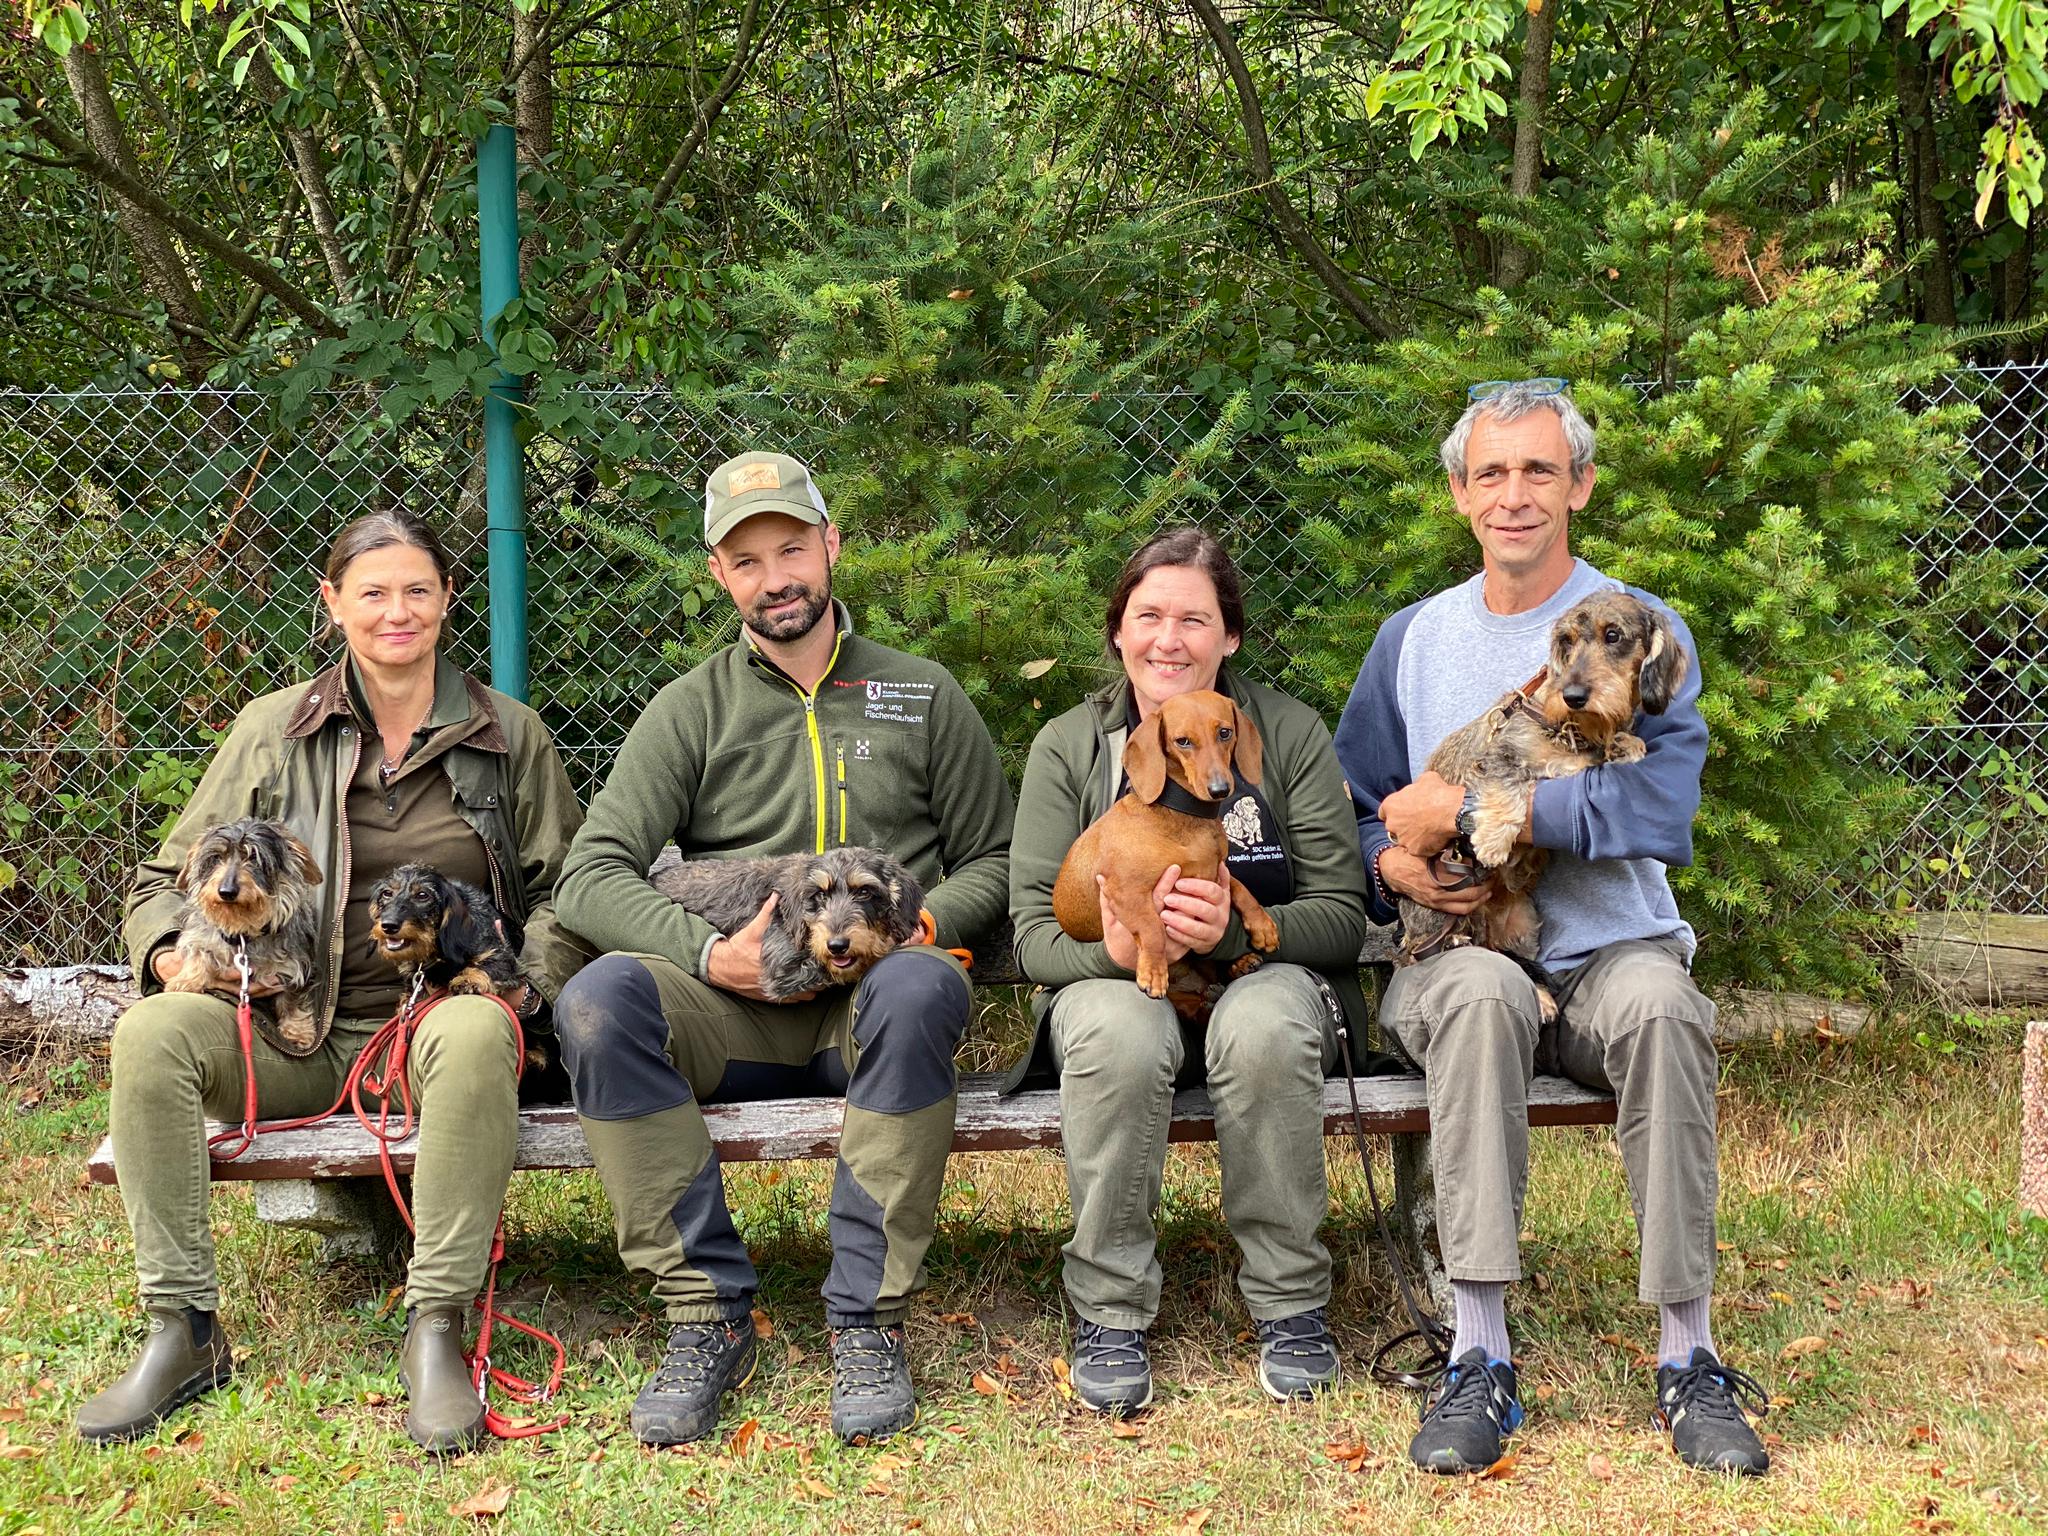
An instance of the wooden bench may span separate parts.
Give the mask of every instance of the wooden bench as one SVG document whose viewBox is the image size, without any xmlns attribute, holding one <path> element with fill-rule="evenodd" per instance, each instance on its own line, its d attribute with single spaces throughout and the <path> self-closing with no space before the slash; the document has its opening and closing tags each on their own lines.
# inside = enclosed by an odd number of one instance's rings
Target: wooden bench
<svg viewBox="0 0 2048 1536">
<path fill-rule="evenodd" d="M 383 1184 L 377 1144 L 351 1115 L 315 1127 L 262 1135 L 240 1159 L 213 1164 L 216 1181 L 252 1181 L 259 1218 L 323 1233 L 327 1257 L 366 1257 L 392 1250 L 401 1236 Z M 1397 1217 L 1431 1285 L 1447 1299 L 1436 1251 L 1425 1084 L 1418 1075 L 1357 1078 L 1361 1115 L 1368 1133 L 1393 1137 Z M 722 1160 L 732 1163 L 836 1156 L 844 1103 L 835 1097 L 763 1100 L 707 1106 L 703 1113 Z M 1000 1099 L 993 1074 L 962 1078 L 953 1150 L 962 1154 L 1059 1147 L 1059 1095 L 1038 1089 Z M 544 1106 L 522 1110 L 515 1168 L 526 1170 L 587 1168 L 592 1163 L 577 1117 L 568 1106 Z M 1531 1127 L 1611 1124 L 1616 1116 L 1612 1097 L 1563 1078 L 1541 1077 L 1531 1086 Z M 1214 1140 L 1214 1117 L 1206 1090 L 1195 1088 L 1176 1094 L 1168 1139 L 1182 1143 Z M 1324 1085 L 1325 1135 L 1348 1136 L 1352 1128 L 1347 1085 L 1339 1078 Z M 109 1137 L 88 1160 L 89 1179 L 104 1185 L 116 1181 Z M 412 1170 L 416 1136 L 393 1147 L 393 1167 L 403 1175 Z"/>
</svg>

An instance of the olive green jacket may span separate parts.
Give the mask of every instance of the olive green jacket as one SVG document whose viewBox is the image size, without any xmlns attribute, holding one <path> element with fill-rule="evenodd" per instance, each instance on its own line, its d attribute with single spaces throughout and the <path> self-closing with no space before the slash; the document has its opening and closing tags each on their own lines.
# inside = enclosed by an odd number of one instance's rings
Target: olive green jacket
<svg viewBox="0 0 2048 1536">
<path fill-rule="evenodd" d="M 1250 714 L 1263 742 L 1262 794 L 1273 812 L 1291 866 L 1294 900 L 1268 909 L 1279 931 L 1279 947 L 1268 959 L 1305 966 L 1325 977 L 1345 1015 L 1354 1042 L 1364 1042 L 1370 1017 L 1358 979 L 1358 958 L 1367 928 L 1367 884 L 1356 841 L 1355 820 L 1328 730 L 1312 709 L 1285 693 L 1239 679 L 1225 667 L 1216 686 Z M 1041 1080 L 1051 1069 L 1044 1019 L 1053 990 L 1081 979 L 1130 977 L 1110 960 L 1103 943 L 1078 941 L 1065 933 L 1053 912 L 1052 895 L 1059 867 L 1077 836 L 1115 801 L 1122 776 L 1121 756 L 1110 745 L 1127 723 L 1128 685 L 1120 679 L 1047 724 L 1033 742 L 1019 796 L 1010 867 L 1010 902 L 1018 970 L 1043 989 L 1033 1003 L 1038 1023 L 1031 1048 L 1010 1074 L 1005 1089 Z M 1250 949 L 1241 919 L 1233 910 L 1227 930 L 1209 958 L 1227 966 Z"/>
<path fill-rule="evenodd" d="M 346 658 L 310 682 L 265 695 L 249 704 L 234 722 L 160 851 L 140 865 L 127 902 L 125 938 L 137 984 L 144 993 L 162 990 L 150 962 L 155 951 L 176 942 L 182 898 L 176 882 L 193 843 L 213 825 L 249 816 L 282 821 L 312 850 L 321 868 L 320 931 L 326 935 L 315 1040 L 299 1049 L 281 1039 L 261 1009 L 255 1019 L 267 1040 L 289 1054 L 304 1056 L 319 1048 L 333 1022 L 340 969 L 343 915 L 351 877 L 345 797 L 358 770 L 365 732 L 354 703 Z M 454 807 L 484 843 L 496 903 L 525 926 L 522 968 L 550 1002 L 588 954 L 555 917 L 550 897 L 583 813 L 545 726 L 532 709 L 481 685 L 443 657 L 437 665 L 435 702 L 408 761 L 440 760 L 453 791 Z"/>
<path fill-rule="evenodd" d="M 972 948 L 1003 920 L 1013 803 L 993 741 L 972 703 L 945 667 L 857 636 L 843 604 L 834 604 L 838 641 L 826 674 L 809 694 L 742 637 L 663 688 L 633 725 L 570 853 L 557 897 L 565 921 L 601 948 L 656 954 L 703 979 L 717 929 L 652 888 L 646 872 L 671 839 L 687 859 L 777 856 L 850 844 L 879 848 L 899 858 L 923 886 L 941 946 Z"/>
</svg>

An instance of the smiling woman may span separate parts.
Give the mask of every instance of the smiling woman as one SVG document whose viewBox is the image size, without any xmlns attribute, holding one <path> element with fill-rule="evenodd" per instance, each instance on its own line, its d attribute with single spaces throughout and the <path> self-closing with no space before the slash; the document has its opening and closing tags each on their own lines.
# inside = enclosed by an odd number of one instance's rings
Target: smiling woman
<svg viewBox="0 0 2048 1536">
<path fill-rule="evenodd" d="M 1297 699 L 1234 677 L 1226 664 L 1243 640 L 1244 608 L 1236 569 L 1216 539 L 1193 527 L 1156 536 L 1129 557 L 1107 603 L 1104 638 L 1124 677 L 1048 725 L 1034 742 L 1020 794 L 1011 861 L 1011 906 L 1019 968 L 1041 987 L 1033 1042 L 1005 1089 L 1058 1076 L 1075 1234 L 1066 1247 L 1065 1284 L 1078 1316 L 1071 1380 L 1080 1401 L 1098 1411 L 1126 1416 L 1143 1408 L 1153 1395 L 1146 1333 L 1159 1308 L 1161 1279 L 1152 1215 L 1160 1198 L 1175 1082 L 1206 1080 L 1216 1107 L 1225 1218 L 1245 1255 L 1239 1283 L 1260 1336 L 1259 1381 L 1274 1398 L 1307 1397 L 1336 1383 L 1342 1371 L 1325 1322 L 1331 1260 L 1315 1234 L 1326 1208 L 1321 1079 L 1338 1063 L 1337 1020 L 1359 1030 L 1366 1020 L 1354 964 L 1365 930 L 1365 882 L 1340 771 L 1324 723 Z M 1053 888 L 1066 850 L 1125 791 L 1124 744 L 1169 701 L 1204 689 L 1224 693 L 1264 744 L 1257 767 L 1237 766 L 1238 782 L 1214 805 L 1228 843 L 1220 881 L 1181 879 L 1171 866 L 1154 895 L 1167 936 L 1166 959 L 1206 961 L 1218 982 L 1193 1019 L 1138 989 L 1132 935 L 1105 910 L 1100 942 L 1068 936 L 1053 912 Z M 1239 881 L 1278 926 L 1279 947 L 1260 965 L 1229 895 Z"/>
<path fill-rule="evenodd" d="M 351 523 L 332 548 L 319 591 L 346 653 L 312 681 L 265 695 L 242 710 L 161 851 L 141 866 L 128 902 L 127 940 L 146 995 L 120 1019 L 113 1042 L 112 1139 L 121 1192 L 135 1236 L 139 1291 L 150 1329 L 134 1367 L 78 1410 L 79 1434 L 96 1443 L 133 1438 L 232 1372 L 208 1227 L 206 1118 L 240 1119 L 245 1078 L 253 1078 L 261 1118 L 314 1115 L 333 1103 L 363 1045 L 399 1005 L 398 971 L 372 943 L 371 898 L 381 878 L 398 866 L 421 862 L 492 895 L 509 936 L 525 931 L 517 971 L 552 999 L 583 957 L 552 918 L 552 887 L 582 814 L 546 731 L 532 710 L 475 682 L 436 651 L 455 583 L 446 550 L 427 526 L 388 514 Z M 463 1319 L 482 1283 L 516 1143 L 518 1057 L 509 1020 L 491 997 L 453 997 L 420 1017 L 406 1065 L 420 1129 L 412 1199 L 418 1235 L 405 1290 L 410 1315 L 401 1371 L 412 1400 L 407 1432 L 433 1450 L 461 1449 L 481 1434 L 484 1411 L 462 1355 Z M 321 867 L 311 1032 L 286 1039 L 262 1003 L 246 1065 L 238 1040 L 234 973 L 214 974 L 199 992 L 163 989 L 182 974 L 176 950 L 185 855 L 213 824 L 254 814 L 289 825 Z M 514 1004 L 528 999 L 523 984 L 504 994 Z M 259 975 L 252 995 L 274 992 Z"/>
</svg>

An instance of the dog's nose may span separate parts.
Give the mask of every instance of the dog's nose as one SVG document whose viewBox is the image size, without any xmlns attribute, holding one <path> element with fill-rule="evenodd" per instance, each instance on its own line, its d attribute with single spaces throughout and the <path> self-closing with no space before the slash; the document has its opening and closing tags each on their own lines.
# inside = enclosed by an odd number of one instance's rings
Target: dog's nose
<svg viewBox="0 0 2048 1536">
<path fill-rule="evenodd" d="M 1219 799 L 1228 794 L 1232 786 L 1230 780 L 1219 774 L 1212 774 L 1207 786 L 1210 799 Z"/>
<path fill-rule="evenodd" d="M 841 957 L 847 954 L 850 949 L 850 941 L 842 936 L 836 936 L 829 939 L 826 946 L 829 953 L 836 957 Z"/>
<path fill-rule="evenodd" d="M 217 893 L 221 900 L 232 901 L 238 898 L 240 888 L 238 879 L 231 874 L 222 879 L 217 889 Z"/>
<path fill-rule="evenodd" d="M 1583 709 L 1590 699 L 1590 687 L 1574 684 L 1561 688 L 1561 696 L 1568 707 L 1574 710 Z"/>
</svg>

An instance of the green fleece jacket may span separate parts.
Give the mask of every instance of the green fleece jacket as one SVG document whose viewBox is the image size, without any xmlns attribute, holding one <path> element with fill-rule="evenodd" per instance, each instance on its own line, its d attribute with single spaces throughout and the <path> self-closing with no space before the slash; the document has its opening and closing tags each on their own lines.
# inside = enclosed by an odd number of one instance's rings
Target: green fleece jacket
<svg viewBox="0 0 2048 1536">
<path fill-rule="evenodd" d="M 851 844 L 881 848 L 901 860 L 925 887 L 941 946 L 971 948 L 1003 919 L 1014 803 L 988 730 L 964 692 L 941 665 L 859 638 L 843 605 L 833 605 L 839 640 L 826 675 L 809 694 L 743 638 L 662 689 L 631 729 L 568 857 L 556 899 L 564 921 L 600 948 L 660 955 L 702 978 L 716 929 L 654 890 L 645 876 L 665 843 L 673 840 L 686 859 L 763 857 Z"/>
<path fill-rule="evenodd" d="M 175 882 L 199 834 L 219 823 L 251 816 L 282 821 L 309 847 L 321 867 L 320 930 L 326 937 L 315 1042 L 302 1050 L 281 1040 L 263 1009 L 253 1020 L 271 1043 L 294 1056 L 317 1051 L 333 1022 L 339 975 L 344 911 L 351 875 L 345 808 L 348 788 L 359 767 L 364 734 L 345 659 L 310 682 L 258 697 L 239 714 L 160 851 L 140 865 L 127 904 L 124 936 L 139 987 L 145 993 L 161 990 L 150 964 L 153 952 L 176 941 L 182 898 Z M 533 710 L 478 683 L 444 657 L 437 661 L 435 702 L 410 757 L 415 762 L 439 760 L 451 787 L 454 808 L 476 833 L 485 849 L 497 905 L 525 925 L 521 967 L 550 1002 L 587 956 L 573 934 L 563 932 L 549 900 L 582 811 L 545 726 Z"/>
<path fill-rule="evenodd" d="M 1366 931 L 1367 878 L 1358 855 L 1353 814 L 1328 730 L 1313 709 L 1284 693 L 1239 679 L 1225 668 L 1216 686 L 1250 714 L 1264 743 L 1260 790 L 1274 814 L 1291 866 L 1294 900 L 1268 909 L 1279 930 L 1279 948 L 1269 959 L 1316 969 L 1332 984 L 1356 1042 L 1364 1039 L 1369 1016 L 1358 981 L 1357 961 Z M 1121 761 L 1111 750 L 1111 735 L 1124 729 L 1129 685 L 1119 680 L 1047 724 L 1033 743 L 1019 797 L 1010 871 L 1010 902 L 1018 970 L 1043 988 L 1054 989 L 1084 979 L 1130 977 L 1110 960 L 1103 943 L 1078 941 L 1060 929 L 1051 897 L 1059 868 L 1075 838 L 1114 802 L 1121 777 Z M 1050 1068 L 1042 1024 L 1047 998 L 1037 1008 L 1041 1023 L 1031 1049 L 1005 1087 L 1040 1078 Z M 1236 912 L 1210 958 L 1227 965 L 1250 948 Z"/>
</svg>

